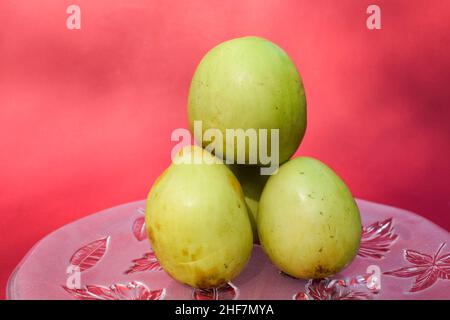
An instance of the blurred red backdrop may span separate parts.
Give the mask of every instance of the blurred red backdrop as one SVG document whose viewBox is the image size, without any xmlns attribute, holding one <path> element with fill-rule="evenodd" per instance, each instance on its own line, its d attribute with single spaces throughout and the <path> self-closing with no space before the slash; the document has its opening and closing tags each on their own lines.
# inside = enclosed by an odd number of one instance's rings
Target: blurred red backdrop
<svg viewBox="0 0 450 320">
<path fill-rule="evenodd" d="M 295 61 L 304 79 L 308 103 L 308 131 L 297 154 L 314 156 L 326 162 L 342 176 L 357 197 L 413 210 L 445 228 L 450 229 L 449 165 L 450 117 L 448 82 L 450 78 L 450 1 L 404 1 L 322 0 L 310 1 L 218 0 L 162 1 L 126 0 L 18 1 L 0 2 L 0 276 L 0 297 L 4 298 L 5 284 L 14 267 L 37 240 L 58 227 L 104 208 L 144 198 L 156 177 L 169 164 L 171 147 L 170 134 L 173 129 L 187 126 L 186 106 L 188 87 L 196 65 L 208 49 L 224 40 L 245 35 L 256 35 L 268 38 L 283 47 Z M 371 31 L 366 28 L 366 8 L 374 2 L 382 9 L 382 30 Z M 66 9 L 71 3 L 81 6 L 81 30 L 67 30 L 66 25 Z"/>
</svg>

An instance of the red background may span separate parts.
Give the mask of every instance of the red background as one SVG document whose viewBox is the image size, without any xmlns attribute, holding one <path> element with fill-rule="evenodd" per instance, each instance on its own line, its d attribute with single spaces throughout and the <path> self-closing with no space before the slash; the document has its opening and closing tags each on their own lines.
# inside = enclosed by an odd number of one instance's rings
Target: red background
<svg viewBox="0 0 450 320">
<path fill-rule="evenodd" d="M 36 241 L 60 226 L 107 207 L 144 198 L 156 177 L 169 164 L 171 147 L 170 134 L 174 128 L 187 127 L 186 104 L 188 88 L 195 67 L 204 53 L 219 42 L 244 35 L 256 35 L 268 38 L 283 47 L 295 61 L 303 77 L 308 101 L 308 131 L 298 153 L 316 157 L 327 163 L 343 177 L 357 197 L 405 208 L 417 212 L 445 228 L 450 229 L 449 206 L 449 153 L 450 1 L 407 1 L 319 0 L 311 1 L 217 0 L 174 1 L 114 0 L 32 1 L 18 0 L 0 2 L 0 297 L 4 297 L 5 284 L 14 267 Z M 377 3 L 382 9 L 382 30 L 370 31 L 365 27 L 367 5 Z M 74 3 L 80 5 L 82 12 L 82 30 L 67 30 L 65 23 L 67 6 Z"/>
</svg>

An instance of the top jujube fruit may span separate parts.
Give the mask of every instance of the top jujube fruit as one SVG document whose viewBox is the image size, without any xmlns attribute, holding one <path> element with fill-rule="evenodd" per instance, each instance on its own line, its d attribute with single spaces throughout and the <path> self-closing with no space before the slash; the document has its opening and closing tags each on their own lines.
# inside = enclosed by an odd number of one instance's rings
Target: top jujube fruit
<svg viewBox="0 0 450 320">
<path fill-rule="evenodd" d="M 298 147 L 304 135 L 306 127 L 306 102 L 304 90 L 301 78 L 294 64 L 287 54 L 279 47 L 270 41 L 256 37 L 243 37 L 224 42 L 213 48 L 203 57 L 194 74 L 189 91 L 188 110 L 190 128 L 193 132 L 194 120 L 202 121 L 202 132 L 208 129 L 218 129 L 225 138 L 225 129 L 279 129 L 279 158 L 280 164 L 289 159 Z M 195 136 L 196 140 L 205 147 L 212 142 L 203 140 L 199 136 Z M 267 150 L 271 149 L 270 133 L 268 132 Z M 223 152 L 226 157 L 226 142 L 223 138 Z M 246 163 L 248 163 L 248 143 L 246 143 Z M 234 160 L 237 159 L 236 142 L 234 148 Z M 258 164 L 261 164 L 258 150 Z"/>
</svg>

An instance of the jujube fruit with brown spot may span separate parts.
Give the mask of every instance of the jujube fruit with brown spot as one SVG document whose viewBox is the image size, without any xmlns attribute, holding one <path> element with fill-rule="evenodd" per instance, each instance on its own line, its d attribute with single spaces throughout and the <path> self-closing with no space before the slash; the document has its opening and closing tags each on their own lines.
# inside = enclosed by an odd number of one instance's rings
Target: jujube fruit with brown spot
<svg viewBox="0 0 450 320">
<path fill-rule="evenodd" d="M 253 243 L 252 231 L 241 186 L 231 171 L 219 160 L 206 151 L 196 146 L 190 146 L 182 149 L 171 165 L 155 182 L 147 198 L 146 223 L 152 247 L 163 269 L 176 280 L 194 287 L 201 288 L 216 287 L 229 281 L 239 274 L 249 259 Z"/>
</svg>

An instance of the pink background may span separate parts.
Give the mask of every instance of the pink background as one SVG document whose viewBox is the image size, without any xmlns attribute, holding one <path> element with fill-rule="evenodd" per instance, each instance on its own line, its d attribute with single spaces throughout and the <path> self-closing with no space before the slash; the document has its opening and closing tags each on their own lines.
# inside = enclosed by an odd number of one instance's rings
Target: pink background
<svg viewBox="0 0 450 320">
<path fill-rule="evenodd" d="M 44 1 L 0 1 L 0 297 L 4 298 L 4 288 L 9 274 L 34 243 L 53 230 L 69 222 L 110 206 L 144 198 L 155 178 L 169 164 L 171 147 L 170 134 L 173 129 L 187 126 L 186 102 L 189 83 L 196 65 L 207 50 L 221 41 L 245 35 L 256 35 L 268 38 L 283 47 L 295 61 L 303 77 L 308 101 L 308 131 L 297 154 L 314 156 L 329 164 L 349 185 L 355 196 L 414 211 L 450 230 L 449 166 L 450 116 L 448 82 L 450 78 L 450 1 L 399 1 L 327 0 L 304 1 L 263 0 L 127 1 L 100 0 Z M 371 2 L 380 5 L 382 12 L 382 30 L 370 31 L 365 27 L 366 9 Z M 82 12 L 82 30 L 66 29 L 66 7 L 74 3 L 80 5 Z"/>
</svg>

